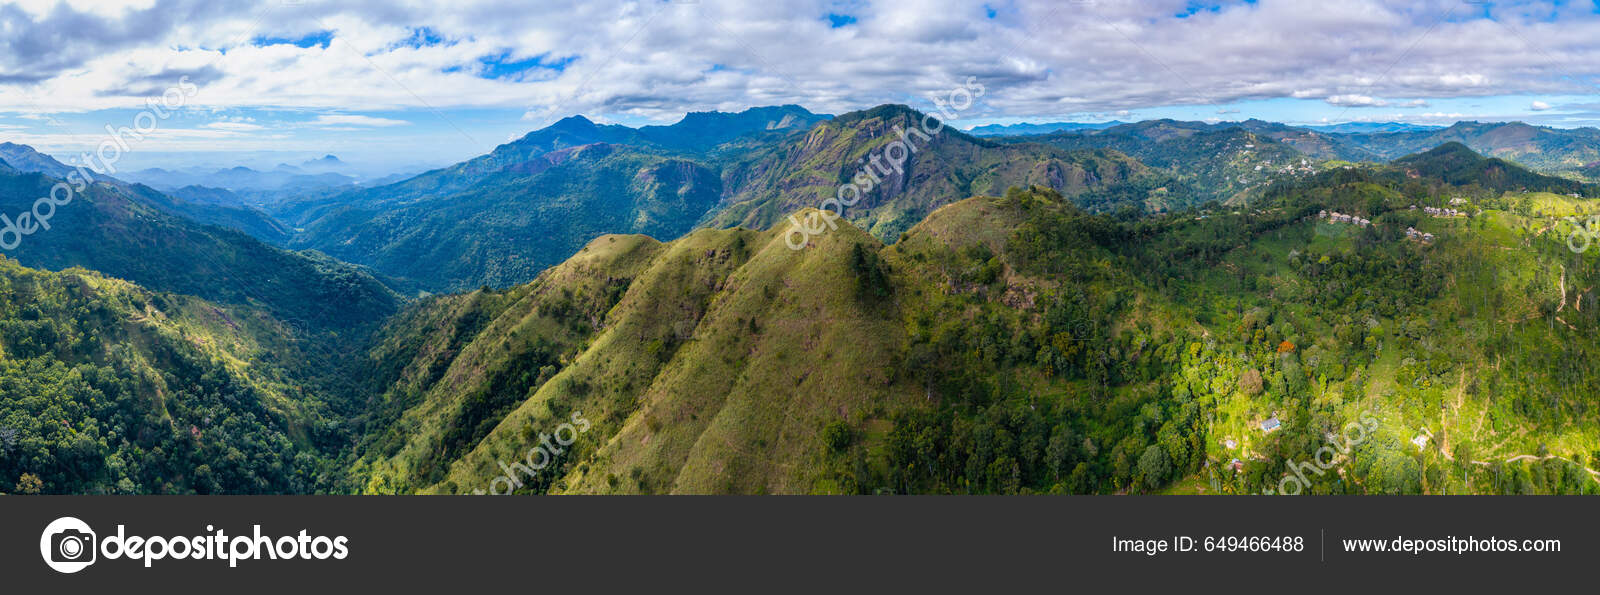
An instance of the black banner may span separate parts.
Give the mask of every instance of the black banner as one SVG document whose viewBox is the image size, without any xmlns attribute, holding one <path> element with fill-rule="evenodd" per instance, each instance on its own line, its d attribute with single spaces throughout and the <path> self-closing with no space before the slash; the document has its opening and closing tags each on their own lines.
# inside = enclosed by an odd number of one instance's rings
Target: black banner
<svg viewBox="0 0 1600 595">
<path fill-rule="evenodd" d="M 1116 588 L 1129 593 L 1174 588 L 1303 591 L 1462 587 L 1476 593 L 1495 585 L 1522 591 L 1593 584 L 1598 535 L 1592 499 L 1577 497 L 818 497 L 9 497 L 0 498 L 0 584 L 29 591 L 158 588 L 168 591 L 272 592 L 342 590 L 410 592 L 497 588 L 591 592 L 675 588 L 746 593 L 771 591 L 992 592 Z"/>
</svg>

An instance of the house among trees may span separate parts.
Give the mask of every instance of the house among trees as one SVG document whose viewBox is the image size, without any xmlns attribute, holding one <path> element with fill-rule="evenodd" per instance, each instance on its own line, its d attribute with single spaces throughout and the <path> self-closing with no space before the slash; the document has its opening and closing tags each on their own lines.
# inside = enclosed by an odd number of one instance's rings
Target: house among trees
<svg viewBox="0 0 1600 595">
<path fill-rule="evenodd" d="M 1260 423 L 1260 429 L 1265 433 L 1270 433 L 1279 429 L 1281 426 L 1280 421 L 1274 416 L 1265 420 Z"/>
<path fill-rule="evenodd" d="M 1419 231 L 1412 227 L 1408 227 L 1405 232 L 1407 237 L 1411 239 L 1417 239 L 1426 242 L 1432 242 L 1434 238 L 1434 234 Z"/>
<path fill-rule="evenodd" d="M 1327 218 L 1330 222 L 1341 223 L 1351 223 L 1356 224 L 1362 227 L 1366 227 L 1370 225 L 1371 221 L 1357 216 L 1323 210 L 1319 214 L 1319 218 Z"/>
</svg>

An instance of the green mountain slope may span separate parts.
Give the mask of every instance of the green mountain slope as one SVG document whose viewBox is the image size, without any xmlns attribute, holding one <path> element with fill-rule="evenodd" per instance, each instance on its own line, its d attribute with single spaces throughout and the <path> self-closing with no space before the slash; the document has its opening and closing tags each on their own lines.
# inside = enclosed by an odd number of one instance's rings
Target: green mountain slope
<svg viewBox="0 0 1600 595">
<path fill-rule="evenodd" d="M 698 225 L 767 227 L 795 209 L 817 205 L 895 138 L 895 128 L 917 130 L 923 115 L 903 106 L 885 106 L 828 120 L 794 106 L 752 109 L 738 114 L 696 113 L 671 126 L 628 127 L 596 124 L 580 117 L 567 118 L 472 160 L 394 184 L 333 196 L 324 196 L 275 207 L 275 214 L 304 229 L 288 245 L 313 249 L 411 281 L 431 291 L 459 290 L 480 285 L 507 286 L 527 281 L 600 233 L 641 233 L 672 240 Z M 1013 185 L 1037 184 L 1058 189 L 1096 210 L 1165 208 L 1169 202 L 1166 176 L 1154 175 L 1134 159 L 1109 151 L 1065 151 L 1037 144 L 1001 145 L 948 129 L 922 139 L 900 171 L 885 174 L 846 215 L 881 239 L 891 240 L 935 208 L 971 194 L 998 193 Z"/>
<path fill-rule="evenodd" d="M 1383 133 L 1336 135 L 1342 144 L 1372 153 L 1382 159 L 1392 159 L 1403 155 L 1420 152 L 1451 142 L 1461 143 L 1475 151 L 1491 157 L 1509 160 L 1543 173 L 1577 177 L 1590 181 L 1599 181 L 1581 168 L 1600 159 L 1600 130 L 1593 128 L 1562 129 L 1531 125 L 1520 122 L 1459 122 L 1445 129 Z"/>
<path fill-rule="evenodd" d="M 0 257 L 0 493 L 299 493 L 341 491 L 341 451 L 350 435 L 340 421 L 351 414 L 348 402 L 316 389 L 325 358 L 305 349 L 293 329 L 251 308 L 225 306 L 190 297 L 154 292 L 77 267 L 54 274 L 25 268 Z"/>
<path fill-rule="evenodd" d="M 282 246 L 294 232 L 261 209 L 235 204 L 221 204 L 184 198 L 201 194 L 192 187 L 186 187 L 167 194 L 139 185 L 129 189 L 129 194 L 138 198 L 145 204 L 167 213 L 205 224 L 235 230 L 267 243 Z"/>
<path fill-rule="evenodd" d="M 712 226 L 743 225 L 765 229 L 800 208 L 821 208 L 824 202 L 841 194 L 840 185 L 854 183 L 863 190 L 858 204 L 846 205 L 843 216 L 884 241 L 891 241 L 936 208 L 975 194 L 997 194 L 1012 186 L 1038 185 L 1053 188 L 1100 211 L 1126 207 L 1144 208 L 1166 181 L 1135 160 L 1111 151 L 1067 151 L 1032 143 L 1002 144 L 971 136 L 932 120 L 907 106 L 889 105 L 843 115 L 813 127 L 806 135 L 728 158 L 724 167 L 725 203 L 709 220 Z M 914 150 L 906 155 L 899 147 L 886 156 L 885 151 L 894 143 L 907 144 Z M 844 200 L 854 199 L 854 193 L 844 193 Z M 889 157 L 895 157 L 902 163 L 890 164 Z"/>
<path fill-rule="evenodd" d="M 588 144 L 543 155 L 537 168 L 530 162 L 487 179 L 463 192 L 407 203 L 354 202 L 336 208 L 309 225 L 289 245 L 320 250 L 342 260 L 370 266 L 389 275 L 410 279 L 430 290 L 456 290 L 480 285 L 507 286 L 532 278 L 547 267 L 556 264 L 598 234 L 623 232 L 675 237 L 687 231 L 719 198 L 720 184 L 715 172 L 702 164 L 659 152 L 618 145 Z"/>
<path fill-rule="evenodd" d="M 393 312 L 398 300 L 390 290 L 363 270 L 313 254 L 299 254 L 278 249 L 235 231 L 204 225 L 154 209 L 136 193 L 142 188 L 107 183 L 89 185 L 69 203 L 56 207 L 54 215 L 31 234 L 23 235 L 6 254 L 29 267 L 57 270 L 77 265 L 161 291 L 191 295 L 227 304 L 254 304 L 280 319 L 317 331 L 341 331 L 372 326 Z M 32 174 L 0 174 L 0 212 L 18 220 L 22 213 L 30 213 L 40 197 L 48 196 L 58 179 Z M 47 202 L 40 210 L 45 215 L 51 206 Z"/>
<path fill-rule="evenodd" d="M 1291 179 L 1311 173 L 1314 169 L 1310 152 L 1324 153 L 1314 148 L 1324 135 L 1257 121 L 1214 125 L 1170 120 L 1155 120 L 1118 126 L 1099 131 L 1074 131 L 1029 138 L 1034 141 L 1068 149 L 1110 149 L 1130 155 L 1151 168 L 1174 178 L 1168 186 L 1168 203 L 1178 208 L 1196 205 L 1211 201 L 1245 201 L 1274 180 Z"/>
<path fill-rule="evenodd" d="M 370 492 L 785 493 L 961 492 L 1452 493 L 1595 492 L 1592 453 L 1600 448 L 1588 357 L 1600 309 L 1592 293 L 1600 263 L 1568 249 L 1558 217 L 1600 212 L 1600 203 L 1550 194 L 1501 193 L 1473 198 L 1472 217 L 1432 217 L 1409 205 L 1444 205 L 1463 190 L 1440 179 L 1416 193 L 1397 170 L 1341 169 L 1271 185 L 1247 211 L 1167 215 L 1126 222 L 1086 213 L 1061 194 L 1041 188 L 941 207 L 890 247 L 851 225 L 820 235 L 803 251 L 788 250 L 777 230 L 701 230 L 666 245 L 635 236 L 604 236 L 533 284 L 506 291 L 439 298 L 396 320 L 371 358 L 387 388 L 355 473 Z M 1298 481 L 1289 464 L 1309 460 L 1330 443 L 1341 446 L 1337 468 Z M 1372 219 L 1366 228 L 1317 218 L 1324 209 Z M 1431 242 L 1406 236 L 1407 227 L 1435 234 Z"/>
<path fill-rule="evenodd" d="M 595 124 L 580 116 L 570 117 L 501 146 L 489 154 L 401 182 L 341 195 L 316 198 L 279 207 L 279 215 L 305 228 L 290 245 L 311 248 L 406 279 L 432 291 L 459 290 L 480 285 L 507 286 L 528 281 L 602 233 L 642 233 L 672 239 L 688 231 L 720 200 L 723 190 L 717 169 L 705 154 L 713 147 L 732 142 L 767 142 L 801 130 L 824 118 L 793 105 L 750 109 L 739 113 L 691 113 L 674 125 L 636 128 Z"/>
<path fill-rule="evenodd" d="M 1418 175 L 1458 186 L 1471 186 L 1501 192 L 1513 190 L 1547 192 L 1565 194 L 1582 192 L 1587 185 L 1574 180 L 1538 174 L 1503 159 L 1483 157 L 1462 143 L 1449 142 L 1427 151 L 1393 160 L 1392 165 L 1406 170 L 1409 175 Z M 1588 185 L 1592 193 L 1595 185 Z"/>
<path fill-rule="evenodd" d="M 199 222 L 240 231 L 269 243 L 280 244 L 288 238 L 290 231 L 264 211 L 235 203 L 230 204 L 217 201 L 192 199 L 204 196 L 190 192 L 175 192 L 169 195 L 139 184 L 129 184 L 121 180 L 89 172 L 91 176 L 112 186 L 131 199 L 160 211 Z M 74 169 L 28 146 L 8 142 L 0 144 L 0 158 L 14 165 L 12 173 L 40 173 L 53 178 L 62 179 L 73 173 Z"/>
</svg>

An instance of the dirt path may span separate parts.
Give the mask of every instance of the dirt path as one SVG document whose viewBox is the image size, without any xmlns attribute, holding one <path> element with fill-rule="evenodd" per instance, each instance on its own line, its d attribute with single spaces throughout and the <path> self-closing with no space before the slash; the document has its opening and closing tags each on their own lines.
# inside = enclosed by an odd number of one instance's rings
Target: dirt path
<svg viewBox="0 0 1600 595">
<path fill-rule="evenodd" d="M 1529 460 L 1542 461 L 1554 458 L 1578 465 L 1593 477 L 1600 481 L 1600 471 L 1581 465 L 1569 459 L 1555 455 L 1546 455 L 1542 457 L 1529 454 L 1521 454 L 1508 457 L 1498 462 L 1506 463 Z M 1460 409 L 1464 403 L 1465 381 L 1465 370 L 1463 369 L 1458 380 L 1458 389 L 1457 398 L 1451 415 L 1459 424 L 1459 415 Z M 1447 429 L 1441 427 L 1440 452 L 1448 460 L 1454 462 L 1455 458 L 1449 443 L 1450 433 Z M 1496 450 L 1515 438 L 1527 433 L 1525 427 L 1495 445 L 1491 450 Z M 1481 429 L 1487 410 L 1485 409 L 1480 415 L 1477 426 L 1474 431 L 1474 437 Z M 1471 463 L 1481 466 L 1491 466 L 1495 461 L 1472 460 Z"/>
<path fill-rule="evenodd" d="M 1577 462 L 1567 458 L 1555 455 L 1546 455 L 1542 457 L 1536 455 L 1526 454 L 1521 454 L 1509 457 L 1499 461 L 1488 461 L 1474 460 L 1469 462 L 1481 466 L 1489 466 L 1497 462 L 1505 463 L 1528 460 L 1537 461 L 1543 461 L 1551 459 L 1559 459 L 1577 465 L 1600 481 L 1600 472 L 1577 463 Z M 1454 462 L 1454 458 L 1452 454 L 1444 451 L 1444 455 L 1447 460 Z"/>
<path fill-rule="evenodd" d="M 1452 410 L 1452 416 L 1453 422 L 1450 427 L 1452 428 L 1460 426 L 1460 409 L 1464 403 L 1465 379 L 1465 370 L 1463 367 L 1458 382 L 1458 393 L 1455 405 Z M 1452 431 L 1441 424 L 1441 433 L 1440 443 L 1442 452 L 1451 453 L 1450 438 Z"/>
</svg>

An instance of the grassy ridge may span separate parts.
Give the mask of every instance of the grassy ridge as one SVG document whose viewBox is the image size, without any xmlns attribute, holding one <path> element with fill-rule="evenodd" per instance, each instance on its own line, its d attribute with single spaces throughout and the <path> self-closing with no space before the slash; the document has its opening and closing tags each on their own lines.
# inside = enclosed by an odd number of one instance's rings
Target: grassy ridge
<svg viewBox="0 0 1600 595">
<path fill-rule="evenodd" d="M 702 231 L 654 250 L 629 266 L 625 291 L 555 375 L 529 386 L 478 440 L 451 451 L 459 455 L 401 483 L 375 472 L 368 490 L 484 491 L 559 425 L 580 413 L 594 425 L 537 474 L 516 476 L 523 492 L 630 493 L 1112 492 L 1164 490 L 1248 493 L 1283 487 L 1289 462 L 1306 460 L 1354 421 L 1377 420 L 1332 473 L 1312 476 L 1301 491 L 1330 493 L 1587 492 L 1597 488 L 1587 469 L 1600 442 L 1593 423 L 1592 371 L 1581 360 L 1594 346 L 1582 330 L 1598 323 L 1591 293 L 1596 264 L 1535 231 L 1540 214 L 1600 211 L 1585 199 L 1512 193 L 1478 199 L 1473 218 L 1431 218 L 1407 207 L 1444 203 L 1449 194 L 1413 197 L 1379 171 L 1341 170 L 1298 187 L 1277 185 L 1259 210 L 1162 217 L 1125 224 L 1083 212 L 1057 193 L 1043 189 L 968 200 L 939 209 L 889 248 L 848 224 L 818 237 L 803 251 L 789 251 L 776 231 Z M 1366 229 L 1317 219 L 1323 208 L 1360 214 L 1376 222 Z M 1406 226 L 1435 233 L 1432 244 L 1405 237 Z M 414 462 L 402 450 L 386 464 L 398 470 Z M 499 344 L 505 334 L 487 331 L 474 339 Z M 1258 426 L 1272 417 L 1282 429 L 1266 434 Z M 490 326 L 521 316 L 507 309 Z"/>
</svg>

